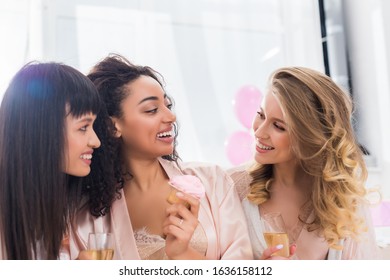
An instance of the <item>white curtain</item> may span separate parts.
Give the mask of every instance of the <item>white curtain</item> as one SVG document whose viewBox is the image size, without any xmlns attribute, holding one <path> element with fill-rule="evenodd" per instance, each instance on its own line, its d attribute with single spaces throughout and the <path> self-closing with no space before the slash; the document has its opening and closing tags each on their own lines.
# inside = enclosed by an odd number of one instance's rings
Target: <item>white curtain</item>
<svg viewBox="0 0 390 280">
<path fill-rule="evenodd" d="M 241 121 L 234 103 L 241 88 L 248 87 L 260 94 L 264 92 L 268 75 L 277 67 L 288 65 L 298 65 L 310 67 L 323 71 L 323 64 L 318 2 L 310 0 L 166 0 L 145 0 L 141 1 L 121 0 L 112 1 L 100 0 L 91 1 L 85 0 L 8 0 L 0 2 L 1 38 L 6 38 L 1 45 L 0 84 L 2 93 L 10 78 L 22 64 L 32 59 L 63 62 L 72 65 L 85 73 L 98 61 L 111 52 L 120 53 L 135 63 L 149 65 L 164 75 L 167 92 L 175 98 L 175 108 L 180 126 L 178 151 L 183 160 L 214 162 L 226 168 L 236 164 L 243 158 L 232 158 L 253 152 L 248 139 L 252 130 Z M 232 151 L 228 144 L 244 147 L 242 151 Z M 249 104 L 253 110 L 258 106 Z M 246 104 L 240 104 L 242 111 Z"/>
</svg>

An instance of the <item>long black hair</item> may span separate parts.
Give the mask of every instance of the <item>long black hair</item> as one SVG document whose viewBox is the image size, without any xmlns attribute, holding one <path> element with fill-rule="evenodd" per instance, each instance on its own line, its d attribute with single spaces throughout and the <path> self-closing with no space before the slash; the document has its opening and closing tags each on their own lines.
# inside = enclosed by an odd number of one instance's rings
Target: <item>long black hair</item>
<svg viewBox="0 0 390 280">
<path fill-rule="evenodd" d="M 0 241 L 3 245 L 1 254 L 8 259 L 57 259 L 63 236 L 67 229 L 71 214 L 75 212 L 80 202 L 82 179 L 64 174 L 65 150 L 65 121 L 67 113 L 77 117 L 87 113 L 98 114 L 101 106 L 101 102 L 96 89 L 91 81 L 76 69 L 66 65 L 52 62 L 46 63 L 33 62 L 26 65 L 15 75 L 5 93 L 1 103 L 0 114 Z"/>
</svg>

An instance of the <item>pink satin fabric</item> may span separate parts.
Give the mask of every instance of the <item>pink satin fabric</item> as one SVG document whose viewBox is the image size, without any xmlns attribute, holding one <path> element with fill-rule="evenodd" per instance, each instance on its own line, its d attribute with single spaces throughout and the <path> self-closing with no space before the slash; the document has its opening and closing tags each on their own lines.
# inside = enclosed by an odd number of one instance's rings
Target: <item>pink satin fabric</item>
<svg viewBox="0 0 390 280">
<path fill-rule="evenodd" d="M 368 204 L 362 200 L 361 206 L 359 209 L 359 216 L 366 222 L 367 231 L 361 233 L 357 239 L 347 238 L 342 241 L 344 249 L 340 252 L 334 249 L 330 249 L 323 237 L 316 231 L 309 232 L 304 227 L 301 231 L 296 241 L 297 249 L 294 259 L 316 260 L 325 259 L 379 259 L 379 254 L 378 247 L 376 243 L 376 236 L 369 209 Z M 253 204 L 245 198 L 249 192 L 249 185 L 252 179 L 246 170 L 250 166 L 246 164 L 226 170 L 234 182 L 235 186 L 243 205 L 252 244 L 252 248 L 255 258 L 261 257 L 262 252 L 266 249 L 262 238 L 258 238 L 263 234 L 258 232 L 261 228 L 260 221 L 260 212 L 258 206 Z"/>
<path fill-rule="evenodd" d="M 170 179 L 174 176 L 187 174 L 197 176 L 202 182 L 206 189 L 206 196 L 200 200 L 199 221 L 206 234 L 208 242 L 208 246 L 206 254 L 207 259 L 253 259 L 253 255 L 251 246 L 245 217 L 237 194 L 230 178 L 222 169 L 214 165 L 199 163 L 180 163 L 181 171 L 174 163 L 161 159 L 160 162 Z M 70 258 L 75 260 L 78 256 L 80 251 L 87 248 L 88 233 L 95 231 L 102 231 L 114 233 L 116 245 L 114 255 L 114 259 L 140 259 L 134 236 L 133 230 L 122 191 L 122 198 L 114 202 L 110 213 L 104 217 L 96 218 L 91 216 L 86 208 L 82 209 L 74 222 L 69 236 L 70 248 Z"/>
</svg>

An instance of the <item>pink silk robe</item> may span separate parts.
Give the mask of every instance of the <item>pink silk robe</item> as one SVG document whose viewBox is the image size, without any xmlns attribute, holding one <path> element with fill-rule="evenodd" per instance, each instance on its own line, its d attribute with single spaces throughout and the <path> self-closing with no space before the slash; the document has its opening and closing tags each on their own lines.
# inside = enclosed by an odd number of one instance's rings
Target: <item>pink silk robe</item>
<svg viewBox="0 0 390 280">
<path fill-rule="evenodd" d="M 173 163 L 160 158 L 160 163 L 169 177 L 186 174 L 197 176 L 202 182 L 206 189 L 206 195 L 200 202 L 200 206 L 198 219 L 206 234 L 208 243 L 206 255 L 206 259 L 253 259 L 253 255 L 245 217 L 240 202 L 239 198 L 234 188 L 233 183 L 228 175 L 218 166 L 200 163 L 180 163 L 181 170 Z M 116 245 L 114 255 L 114 259 L 140 259 L 134 236 L 134 234 L 123 193 L 121 192 L 122 197 L 113 203 L 110 213 L 103 217 L 96 218 L 91 215 L 85 206 L 80 212 L 70 232 L 70 258 L 73 259 L 77 258 L 80 250 L 85 250 L 87 245 L 88 235 L 92 231 L 100 232 L 104 231 L 114 233 Z"/>
<path fill-rule="evenodd" d="M 359 213 L 360 217 L 366 221 L 367 231 L 360 234 L 359 241 L 351 238 L 347 238 L 341 241 L 339 245 L 343 245 L 343 250 L 341 251 L 329 248 L 327 243 L 321 236 L 317 236 L 316 232 L 309 232 L 303 228 L 296 241 L 297 249 L 294 259 L 322 259 L 326 256 L 322 256 L 320 252 L 328 251 L 327 259 L 331 260 L 342 259 L 379 259 L 379 254 L 374 229 L 368 207 L 362 204 Z M 248 201 L 246 197 L 249 191 L 249 185 L 251 178 L 249 174 L 246 170 L 250 165 L 243 165 L 226 170 L 233 180 L 238 194 L 241 199 L 248 226 L 250 238 L 251 238 L 253 254 L 256 259 L 261 256 L 266 247 L 262 234 L 262 229 L 260 221 L 260 214 L 258 206 Z"/>
</svg>

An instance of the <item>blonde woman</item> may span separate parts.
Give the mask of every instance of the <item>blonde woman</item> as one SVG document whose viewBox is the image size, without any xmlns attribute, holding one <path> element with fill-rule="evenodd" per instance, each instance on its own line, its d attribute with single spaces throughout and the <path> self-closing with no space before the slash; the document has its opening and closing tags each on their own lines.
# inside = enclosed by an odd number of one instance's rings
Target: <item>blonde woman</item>
<svg viewBox="0 0 390 280">
<path fill-rule="evenodd" d="M 271 212 L 280 212 L 285 222 L 291 245 L 290 251 L 293 259 L 374 259 L 378 256 L 374 232 L 365 200 L 366 190 L 364 185 L 367 173 L 361 150 L 356 140 L 351 123 L 352 105 L 349 95 L 345 93 L 327 76 L 319 72 L 301 67 L 290 67 L 276 70 L 270 77 L 268 90 L 263 100 L 253 124 L 256 146 L 255 163 L 248 168 L 238 167 L 228 170 L 240 195 L 249 225 L 253 250 L 256 258 L 264 259 L 277 258 L 272 254 L 281 246 L 268 248 L 264 243 L 260 221 L 262 216 Z"/>
</svg>

